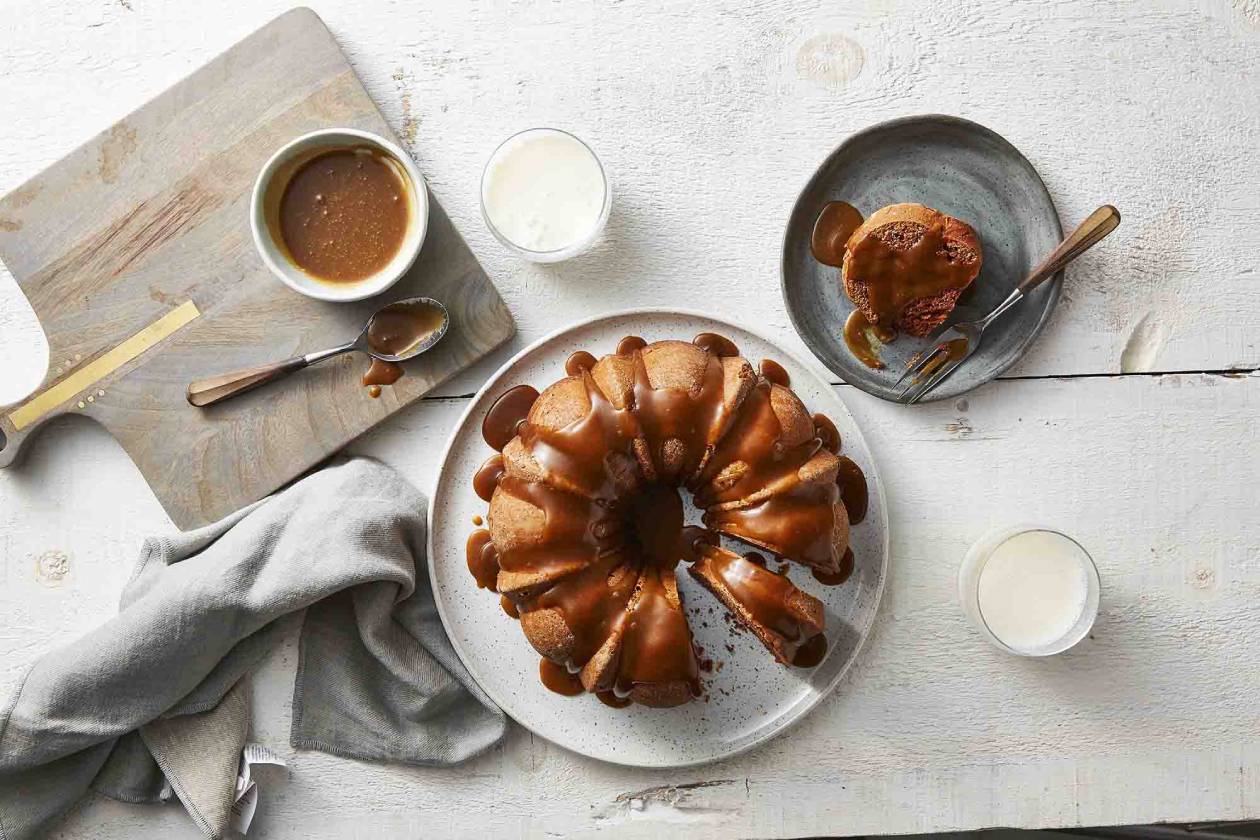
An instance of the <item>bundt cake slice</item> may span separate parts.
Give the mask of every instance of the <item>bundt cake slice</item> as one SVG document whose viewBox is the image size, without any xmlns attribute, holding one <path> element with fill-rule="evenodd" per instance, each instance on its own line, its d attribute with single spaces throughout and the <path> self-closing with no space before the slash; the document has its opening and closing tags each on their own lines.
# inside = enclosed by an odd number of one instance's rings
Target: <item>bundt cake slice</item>
<svg viewBox="0 0 1260 840">
<path fill-rule="evenodd" d="M 718 357 L 691 343 L 670 340 L 654 342 L 633 353 L 607 355 L 592 368 L 592 378 L 615 407 L 631 410 L 638 428 L 633 450 L 642 471 L 649 481 L 659 481 L 675 485 L 685 483 L 702 468 L 715 444 L 724 435 L 757 377 L 750 364 L 741 357 Z"/>
<path fill-rule="evenodd" d="M 968 224 L 920 204 L 892 204 L 874 212 L 847 240 L 840 274 L 848 296 L 873 326 L 898 329 L 914 336 L 926 336 L 946 320 L 964 289 L 978 276 L 983 262 L 979 237 Z"/>
<path fill-rule="evenodd" d="M 608 508 L 588 499 L 558 490 L 540 482 L 527 482 L 505 475 L 494 491 L 487 516 L 488 529 L 498 554 L 500 568 L 495 589 L 515 601 L 589 565 L 601 555 L 617 548 L 624 542 L 624 536 Z"/>
<path fill-rule="evenodd" d="M 824 610 L 822 602 L 796 587 L 787 577 L 774 573 L 753 560 L 718 547 L 705 544 L 696 547 L 700 558 L 689 567 L 689 573 L 718 599 L 742 625 L 748 628 L 771 652 L 780 663 L 791 664 L 799 647 L 810 639 L 824 631 Z"/>
<path fill-rule="evenodd" d="M 713 529 L 761 547 L 783 557 L 827 573 L 836 573 L 849 539 L 849 522 L 836 484 L 841 463 L 839 457 L 822 446 L 811 415 L 793 391 L 762 378 L 747 399 L 730 433 L 723 438 L 699 479 L 700 485 L 695 497 L 697 505 L 705 508 L 704 523 Z"/>
<path fill-rule="evenodd" d="M 833 459 L 834 463 L 820 471 L 800 471 L 789 479 L 789 486 L 761 500 L 750 504 L 739 501 L 709 508 L 703 515 L 703 523 L 713 530 L 765 549 L 791 561 L 803 564 L 826 574 L 836 574 L 849 540 L 849 521 L 837 484 L 839 460 Z"/>
<path fill-rule="evenodd" d="M 589 692 L 611 691 L 618 697 L 651 707 L 671 707 L 686 703 L 700 694 L 699 667 L 685 616 L 674 570 L 649 563 L 644 567 L 629 603 L 602 647 L 591 658 L 581 672 L 582 683 Z"/>
<path fill-rule="evenodd" d="M 620 552 L 615 552 L 599 558 L 584 568 L 559 580 L 537 593 L 527 591 L 508 594 L 517 604 L 521 628 L 528 640 L 541 655 L 574 671 L 587 664 L 620 624 L 627 608 L 639 585 L 641 565 L 637 558 Z"/>
<path fill-rule="evenodd" d="M 733 427 L 721 441 L 696 482 L 695 503 L 702 508 L 735 502 L 747 505 L 765 498 L 796 483 L 800 474 L 818 474 L 830 469 L 837 456 L 822 447 L 812 416 L 794 391 L 762 378 L 748 396 Z"/>
</svg>

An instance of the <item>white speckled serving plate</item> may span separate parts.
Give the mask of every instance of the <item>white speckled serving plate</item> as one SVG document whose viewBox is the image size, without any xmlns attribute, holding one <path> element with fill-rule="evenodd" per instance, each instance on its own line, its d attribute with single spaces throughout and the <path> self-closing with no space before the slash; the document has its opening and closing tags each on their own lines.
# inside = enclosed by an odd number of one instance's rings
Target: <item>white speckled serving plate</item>
<svg viewBox="0 0 1260 840">
<path fill-rule="evenodd" d="M 490 378 L 463 414 L 445 450 L 432 494 L 429 522 L 430 573 L 440 616 L 461 660 L 486 693 L 520 724 L 567 749 L 613 763 L 644 767 L 678 767 L 722 759 L 760 744 L 803 717 L 835 687 L 861 649 L 881 599 L 888 562 L 887 508 L 875 464 L 847 408 L 816 369 L 748 330 L 694 312 L 639 310 L 601 316 L 560 330 L 527 347 Z M 792 386 L 811 410 L 831 416 L 842 436 L 844 452 L 863 468 L 870 487 L 869 515 L 851 533 L 856 570 L 845 584 L 830 588 L 815 581 L 807 570 L 792 568 L 792 580 L 825 603 L 829 655 L 815 670 L 785 668 L 747 631 L 732 632 L 723 607 L 680 567 L 678 578 L 695 641 L 716 664 L 712 672 L 701 674 L 705 697 L 676 709 L 609 708 L 589 694 L 569 698 L 547 691 L 538 678 L 539 657 L 511 618 L 502 611 L 497 594 L 478 589 L 466 566 L 465 545 L 475 515 L 486 516 L 487 505 L 473 491 L 470 480 L 478 466 L 493 453 L 480 436 L 481 419 L 493 401 L 508 387 L 527 382 L 540 389 L 564 376 L 563 363 L 573 351 L 585 349 L 598 357 L 613 351 L 621 337 L 634 334 L 650 341 L 668 338 L 687 340 L 704 331 L 728 335 L 755 367 L 763 357 L 779 361 L 791 376 Z M 698 511 L 687 501 L 688 522 L 699 522 Z M 739 550 L 741 545 L 725 539 L 724 544 Z"/>
</svg>

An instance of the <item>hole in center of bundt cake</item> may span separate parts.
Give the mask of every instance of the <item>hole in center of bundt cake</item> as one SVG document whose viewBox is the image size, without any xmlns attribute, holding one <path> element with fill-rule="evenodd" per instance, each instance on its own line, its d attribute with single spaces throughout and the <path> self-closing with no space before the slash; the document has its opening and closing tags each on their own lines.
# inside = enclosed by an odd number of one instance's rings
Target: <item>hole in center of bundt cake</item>
<svg viewBox="0 0 1260 840">
<path fill-rule="evenodd" d="M 681 544 L 684 522 L 684 508 L 681 496 L 675 488 L 662 484 L 653 484 L 634 497 L 627 507 L 626 517 L 629 526 L 629 534 L 646 558 L 662 565 L 672 567 L 682 556 Z"/>
</svg>

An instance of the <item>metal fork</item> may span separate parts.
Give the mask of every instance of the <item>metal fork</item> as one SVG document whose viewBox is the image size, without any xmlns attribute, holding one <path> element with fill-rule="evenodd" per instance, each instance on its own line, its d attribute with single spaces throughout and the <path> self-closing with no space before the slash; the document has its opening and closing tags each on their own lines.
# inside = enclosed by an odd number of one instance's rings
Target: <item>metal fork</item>
<svg viewBox="0 0 1260 840">
<path fill-rule="evenodd" d="M 1009 296 L 984 318 L 941 328 L 932 338 L 938 342 L 931 350 L 919 354 L 892 388 L 897 389 L 905 382 L 905 386 L 897 396 L 898 401 L 908 405 L 917 403 L 950 375 L 977 350 L 984 329 L 1040 284 L 1060 271 L 1068 264 L 1104 238 L 1120 224 L 1120 215 L 1114 206 L 1104 205 L 1096 210 L 1054 249 L 1012 292 Z"/>
</svg>

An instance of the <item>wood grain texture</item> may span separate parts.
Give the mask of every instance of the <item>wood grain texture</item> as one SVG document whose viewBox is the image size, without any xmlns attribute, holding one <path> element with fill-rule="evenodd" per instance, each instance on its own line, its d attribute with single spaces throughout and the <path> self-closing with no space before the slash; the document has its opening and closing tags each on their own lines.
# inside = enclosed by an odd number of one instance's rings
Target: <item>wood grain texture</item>
<svg viewBox="0 0 1260 840">
<path fill-rule="evenodd" d="M 175 523 L 186 529 L 211 522 L 281 485 L 506 340 L 514 327 L 496 291 L 437 202 L 432 202 L 426 246 L 408 275 L 385 295 L 353 305 L 323 303 L 292 293 L 267 272 L 250 241 L 246 212 L 253 181 L 264 160 L 285 141 L 320 126 L 349 126 L 391 134 L 319 17 L 299 9 L 277 19 L 0 201 L 0 251 L 43 327 L 54 363 L 39 390 L 53 386 L 191 299 L 201 314 L 147 351 L 50 407 L 40 421 L 75 410 L 102 423 L 130 454 Z M 368 398 L 358 379 L 364 359 L 347 357 L 313 367 L 287 382 L 221 406 L 198 410 L 184 399 L 189 380 L 323 348 L 355 336 L 370 313 L 387 299 L 422 293 L 448 302 L 453 325 L 438 349 L 407 365 L 407 376 L 378 400 Z M 37 423 L 27 428 L 10 414 L 0 464 L 12 463 Z"/>
<path fill-rule="evenodd" d="M 317 9 L 518 319 L 517 347 L 580 317 L 644 303 L 713 309 L 801 348 L 778 297 L 781 226 L 806 176 L 841 138 L 880 119 L 947 111 L 990 125 L 1020 148 L 1043 174 L 1067 227 L 1110 199 L 1126 217 L 1122 228 L 1070 268 L 1060 310 L 1013 376 L 1253 368 L 1260 364 L 1260 131 L 1259 18 L 1254 0 L 1164 0 L 1154 3 L 903 0 L 628 3 L 400 3 L 324 0 Z M 253 837 L 473 836 L 782 837 L 1260 817 L 1260 716 L 1253 650 L 1260 633 L 1260 517 L 1251 501 L 1260 470 L 1255 444 L 1260 378 L 1181 375 L 997 381 L 961 401 L 904 409 L 840 389 L 866 432 L 887 482 L 895 536 L 888 606 L 852 678 L 798 730 L 735 762 L 679 773 L 632 772 L 578 759 L 515 728 L 501 749 L 455 771 L 371 765 L 287 749 L 294 640 L 274 652 L 253 681 L 254 736 L 292 759 L 289 774 L 267 774 Z M 9 190 L 286 8 L 284 0 L 202 6 L 166 0 L 0 1 L 0 192 Z M 172 529 L 134 465 L 99 426 L 66 417 L 35 439 L 24 470 L 0 473 L 0 697 L 32 659 L 109 618 L 144 537 Z M 955 603 L 952 577 L 968 544 L 992 525 L 1030 517 L 1058 523 L 1085 542 L 1103 569 L 1103 612 L 1095 639 L 1066 658 L 1040 664 L 1006 659 L 971 633 Z M 587 256 L 556 267 L 524 265 L 495 243 L 478 216 L 477 179 L 490 151 L 511 131 L 543 123 L 573 129 L 594 145 L 614 180 L 613 212 L 604 240 Z M 438 451 L 465 402 L 427 398 L 400 411 L 353 446 L 386 459 L 426 489 Z M 180 807 L 144 808 L 93 800 L 53 834 L 62 838 L 196 837 Z M 40 334 L 21 299 L 0 286 L 0 393 L 20 399 L 45 366 Z M 467 395 L 506 357 L 504 349 L 434 392 Z"/>
</svg>

